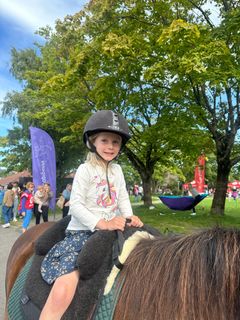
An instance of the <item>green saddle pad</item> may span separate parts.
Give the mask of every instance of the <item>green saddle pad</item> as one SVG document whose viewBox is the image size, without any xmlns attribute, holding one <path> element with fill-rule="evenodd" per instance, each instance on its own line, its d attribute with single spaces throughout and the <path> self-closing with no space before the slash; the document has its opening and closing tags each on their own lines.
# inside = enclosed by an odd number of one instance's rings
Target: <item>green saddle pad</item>
<svg viewBox="0 0 240 320">
<path fill-rule="evenodd" d="M 24 320 L 24 316 L 23 311 L 21 305 L 21 296 L 22 292 L 27 276 L 28 273 L 32 263 L 33 258 L 31 257 L 27 262 L 23 269 L 18 276 L 11 291 L 8 302 L 8 319 L 11 320 Z"/>
<path fill-rule="evenodd" d="M 123 283 L 116 285 L 117 281 L 118 275 L 112 287 L 112 288 L 108 294 L 103 296 L 101 300 L 99 307 L 98 305 L 97 313 L 94 319 L 95 320 L 112 320 L 113 318 L 115 309 L 118 299 Z"/>
<path fill-rule="evenodd" d="M 27 262 L 23 269 L 18 276 L 11 291 L 8 302 L 8 312 L 9 320 L 25 320 L 25 319 L 21 304 L 21 297 L 23 288 L 30 268 L 32 263 L 33 258 L 31 257 Z M 97 310 L 94 320 L 109 320 L 113 319 L 113 317 L 118 298 L 119 294 L 121 290 L 122 284 L 118 285 L 116 284 L 116 280 L 111 290 L 107 295 L 103 295 L 100 303 Z"/>
</svg>

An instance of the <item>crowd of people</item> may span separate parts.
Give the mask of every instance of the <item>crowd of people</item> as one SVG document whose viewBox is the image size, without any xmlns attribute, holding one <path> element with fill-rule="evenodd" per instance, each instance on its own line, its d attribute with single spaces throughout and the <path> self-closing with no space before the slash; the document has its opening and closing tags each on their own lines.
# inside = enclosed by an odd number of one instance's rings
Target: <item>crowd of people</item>
<svg viewBox="0 0 240 320">
<path fill-rule="evenodd" d="M 4 186 L 0 185 L 0 213 L 4 221 L 3 228 L 9 228 L 11 225 L 11 221 L 16 222 L 20 219 L 22 219 L 22 232 L 26 231 L 31 221 L 33 213 L 34 215 L 36 224 L 39 224 L 42 216 L 43 221 L 46 222 L 48 221 L 49 204 L 51 199 L 53 196 L 49 183 L 45 183 L 42 185 L 37 186 L 36 192 L 34 192 L 34 186 L 33 182 L 29 182 L 25 185 L 20 185 L 17 181 L 9 183 L 4 189 Z"/>
</svg>

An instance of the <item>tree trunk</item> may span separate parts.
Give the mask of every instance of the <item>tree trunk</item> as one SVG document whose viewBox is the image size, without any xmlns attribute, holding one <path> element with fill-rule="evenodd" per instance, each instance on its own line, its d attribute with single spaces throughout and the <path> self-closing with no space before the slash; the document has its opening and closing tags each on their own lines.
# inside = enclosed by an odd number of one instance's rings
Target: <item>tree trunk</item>
<svg viewBox="0 0 240 320">
<path fill-rule="evenodd" d="M 146 163 L 145 163 L 134 154 L 130 149 L 126 148 L 125 149 L 125 153 L 135 169 L 136 169 L 141 177 L 143 186 L 144 200 L 144 205 L 149 206 L 153 205 L 152 204 L 152 178 L 154 171 L 154 166 L 157 162 L 159 160 L 158 158 L 152 159 L 151 158 L 151 147 L 149 144 L 149 151 L 147 155 L 146 156 Z"/>
<path fill-rule="evenodd" d="M 229 174 L 231 169 L 230 162 L 230 160 L 226 160 L 223 162 L 218 164 L 217 174 L 216 187 L 212 204 L 211 210 L 211 214 L 216 215 L 224 215 L 225 204 L 226 198 L 227 187 Z"/>
<path fill-rule="evenodd" d="M 145 170 L 144 175 L 142 172 L 141 175 L 143 185 L 144 203 L 144 205 L 149 206 L 153 205 L 152 204 L 152 189 L 151 191 L 152 183 L 152 173 L 150 172 L 146 172 Z"/>
</svg>

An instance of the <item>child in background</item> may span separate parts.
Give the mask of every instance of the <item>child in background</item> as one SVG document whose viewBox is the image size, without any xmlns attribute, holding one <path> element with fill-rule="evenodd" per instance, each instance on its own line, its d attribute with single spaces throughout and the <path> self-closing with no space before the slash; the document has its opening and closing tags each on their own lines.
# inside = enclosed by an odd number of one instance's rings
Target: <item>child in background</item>
<svg viewBox="0 0 240 320">
<path fill-rule="evenodd" d="M 33 192 L 34 190 L 34 185 L 32 182 L 28 182 L 26 185 L 26 190 L 22 193 L 20 201 L 20 212 L 23 217 L 22 230 L 23 234 L 26 231 L 31 221 L 34 204 Z"/>
<path fill-rule="evenodd" d="M 49 284 L 54 283 L 48 298 L 40 316 L 40 320 L 57 320 L 61 319 L 72 300 L 78 283 L 80 274 L 76 266 L 77 257 L 83 246 L 91 235 L 97 230 L 124 230 L 128 216 L 132 221 L 127 225 L 140 228 L 143 224 L 139 218 L 133 215 L 128 193 L 126 187 L 125 181 L 121 167 L 117 164 L 111 162 L 118 157 L 120 151 L 130 138 L 130 135 L 127 122 L 125 118 L 119 114 L 110 110 L 103 110 L 97 112 L 90 117 L 85 127 L 84 131 L 83 140 L 90 151 L 86 162 L 80 165 L 74 178 L 70 200 L 70 206 L 69 215 L 71 215 L 71 219 L 66 230 L 66 237 L 52 248 L 43 260 L 41 268 L 41 273 L 44 280 Z"/>
<path fill-rule="evenodd" d="M 37 190 L 35 194 L 34 195 L 34 203 L 38 204 L 38 211 L 42 213 L 42 207 L 45 194 L 44 187 L 43 185 L 39 185 L 37 188 Z"/>
</svg>

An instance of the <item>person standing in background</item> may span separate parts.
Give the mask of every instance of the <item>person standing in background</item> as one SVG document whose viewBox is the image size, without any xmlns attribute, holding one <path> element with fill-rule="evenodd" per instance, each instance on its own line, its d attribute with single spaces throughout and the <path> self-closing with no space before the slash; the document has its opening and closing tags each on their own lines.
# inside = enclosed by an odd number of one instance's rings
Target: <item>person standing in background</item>
<svg viewBox="0 0 240 320">
<path fill-rule="evenodd" d="M 138 202 L 139 198 L 139 187 L 136 183 L 133 188 L 134 200 L 134 202 Z"/>
<path fill-rule="evenodd" d="M 143 200 L 143 188 L 141 184 L 139 187 L 138 193 L 140 201 L 141 200 Z"/>
<path fill-rule="evenodd" d="M 19 202 L 19 198 L 20 190 L 19 185 L 17 181 L 13 182 L 13 187 L 12 189 L 14 193 L 14 200 L 12 214 L 12 218 L 14 222 L 17 222 L 18 208 Z"/>
<path fill-rule="evenodd" d="M 62 193 L 62 195 L 64 198 L 64 203 L 62 211 L 62 216 L 63 218 L 68 215 L 69 209 L 69 203 L 72 187 L 72 185 L 71 184 L 67 184 L 65 189 Z"/>
<path fill-rule="evenodd" d="M 0 186 L 0 217 L 2 217 L 2 206 L 5 190 L 4 192 L 4 188 L 1 184 Z"/>
<path fill-rule="evenodd" d="M 2 211 L 5 223 L 5 224 L 2 225 L 3 228 L 6 228 L 10 227 L 10 222 L 12 214 L 12 210 L 14 201 L 14 191 L 12 190 L 13 186 L 12 183 L 9 183 L 7 187 L 7 190 L 4 195 L 3 202 Z"/>
<path fill-rule="evenodd" d="M 233 188 L 232 191 L 232 196 L 234 200 L 237 200 L 238 196 L 238 193 L 236 188 Z"/>
<path fill-rule="evenodd" d="M 34 212 L 36 219 L 36 224 L 39 224 L 40 222 L 41 216 L 42 214 L 43 221 L 46 222 L 48 221 L 48 215 L 49 207 L 49 203 L 53 196 L 53 193 L 50 188 L 50 184 L 48 183 L 44 183 L 43 187 L 44 191 L 44 197 L 42 200 L 42 204 L 41 211 L 43 212 L 39 212 L 38 208 L 38 204 L 35 204 L 34 207 Z"/>
</svg>

